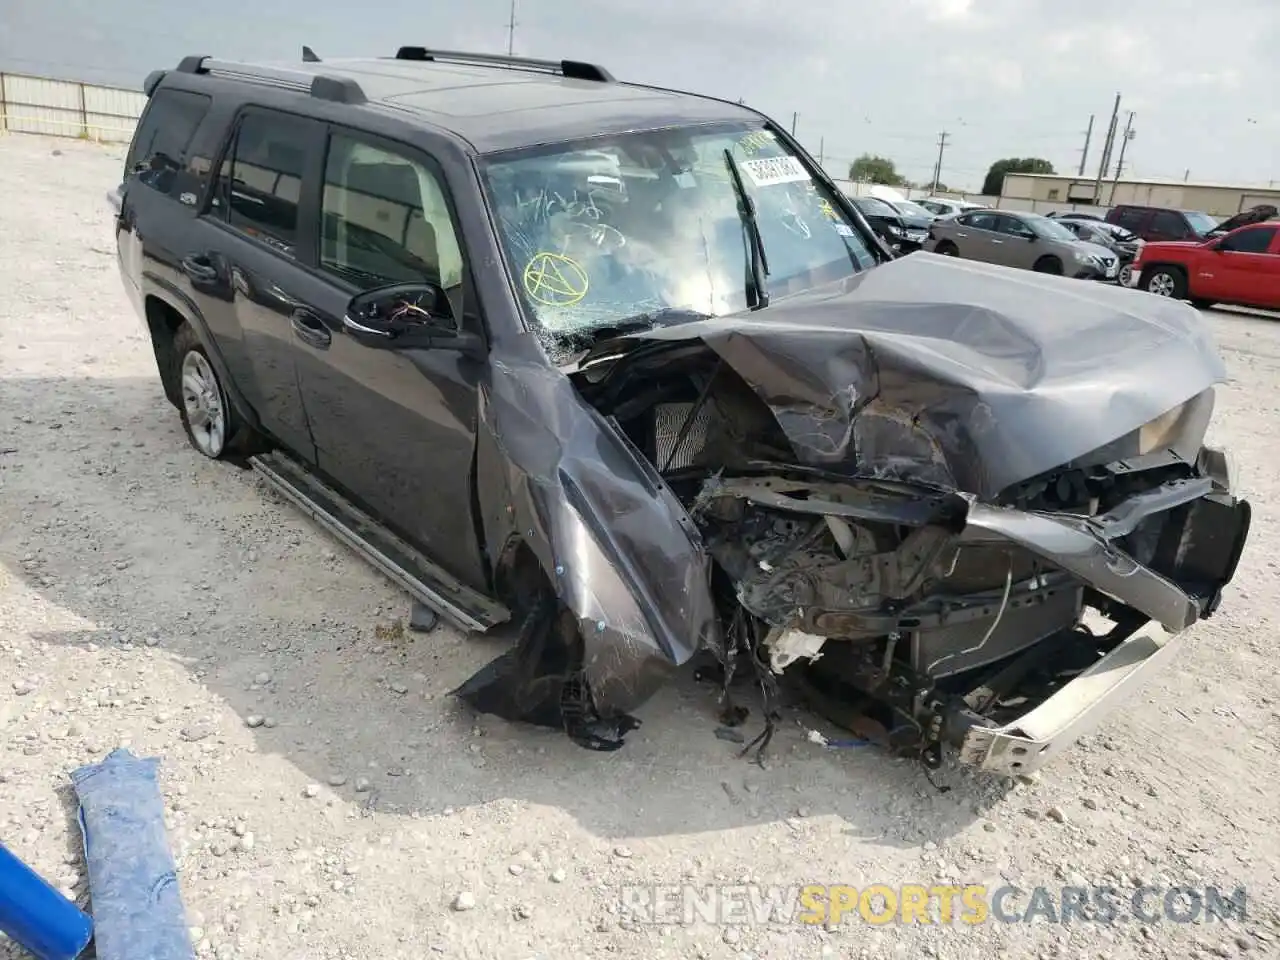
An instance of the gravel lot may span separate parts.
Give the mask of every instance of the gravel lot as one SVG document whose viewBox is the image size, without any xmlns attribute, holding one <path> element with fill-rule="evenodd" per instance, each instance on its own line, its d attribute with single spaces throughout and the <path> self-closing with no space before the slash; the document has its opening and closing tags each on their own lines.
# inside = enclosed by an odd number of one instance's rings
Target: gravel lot
<svg viewBox="0 0 1280 960">
<path fill-rule="evenodd" d="M 1193 647 L 1103 729 L 1033 782 L 1008 787 L 946 768 L 937 791 L 915 766 L 870 751 L 824 752 L 805 740 L 804 718 L 790 715 L 764 770 L 736 758 L 737 745 L 716 739 L 712 696 L 690 680 L 651 701 L 624 751 L 592 755 L 557 735 L 474 716 L 445 693 L 495 654 L 495 643 L 442 629 L 425 637 L 403 631 L 408 599 L 242 471 L 203 460 L 185 442 L 176 412 L 163 400 L 148 343 L 121 290 L 105 193 L 121 170 L 123 149 L 13 134 L 0 137 L 0 833 L 15 852 L 83 902 L 87 898 L 66 773 L 120 745 L 161 758 L 171 839 L 199 954 L 217 958 L 496 958 L 1114 957 L 1280 955 L 1276 884 L 1280 868 L 1280 699 L 1273 617 L 1278 574 L 1275 445 L 1280 434 L 1280 324 L 1243 313 L 1209 313 L 1233 377 L 1220 393 L 1215 438 L 1233 449 L 1255 511 L 1253 540 L 1220 614 L 1197 631 Z M 659 926 L 631 924 L 616 906 L 621 883 L 937 883 L 946 880 L 996 885 L 1169 883 L 1249 888 L 1245 922 L 909 926 Z"/>
</svg>

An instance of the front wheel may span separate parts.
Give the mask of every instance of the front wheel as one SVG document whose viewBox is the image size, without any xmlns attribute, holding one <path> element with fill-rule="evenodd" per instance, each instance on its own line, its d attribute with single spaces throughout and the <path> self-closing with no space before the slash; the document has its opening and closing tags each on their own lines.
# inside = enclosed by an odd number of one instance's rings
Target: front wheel
<svg viewBox="0 0 1280 960">
<path fill-rule="evenodd" d="M 940 255 L 956 257 L 960 255 L 958 248 L 953 242 L 947 241 L 943 241 L 935 247 L 935 253 Z"/>
<path fill-rule="evenodd" d="M 1181 271 L 1170 267 L 1153 267 L 1145 270 L 1142 276 L 1141 286 L 1144 290 L 1157 296 L 1176 299 L 1183 299 L 1186 294 L 1186 279 Z"/>
</svg>

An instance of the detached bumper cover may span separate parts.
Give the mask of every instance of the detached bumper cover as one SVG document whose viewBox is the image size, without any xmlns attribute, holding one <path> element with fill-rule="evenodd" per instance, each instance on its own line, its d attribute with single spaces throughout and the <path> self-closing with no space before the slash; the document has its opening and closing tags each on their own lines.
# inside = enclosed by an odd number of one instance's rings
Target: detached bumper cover
<svg viewBox="0 0 1280 960">
<path fill-rule="evenodd" d="M 1110 711 L 1158 670 L 1191 637 L 1186 628 L 1215 611 L 1224 586 L 1232 580 L 1250 528 L 1250 503 L 1219 493 L 1206 496 L 1207 480 L 1176 481 L 1133 499 L 1103 518 L 1044 515 L 974 504 L 963 538 L 975 542 L 1010 541 L 1041 555 L 1099 591 L 1152 619 L 1047 699 L 1005 726 L 969 726 L 959 744 L 961 761 L 989 771 L 1011 775 L 1030 773 L 1042 766 L 1100 724 Z M 1170 549 L 1177 581 L 1135 561 L 1111 541 L 1122 539 L 1146 516 L 1172 508 L 1185 510 L 1176 543 Z"/>
</svg>

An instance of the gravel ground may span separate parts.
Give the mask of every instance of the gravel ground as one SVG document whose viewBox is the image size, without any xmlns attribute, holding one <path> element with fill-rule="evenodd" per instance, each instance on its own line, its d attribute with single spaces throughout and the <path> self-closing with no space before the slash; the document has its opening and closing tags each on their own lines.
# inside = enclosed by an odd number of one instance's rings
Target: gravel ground
<svg viewBox="0 0 1280 960">
<path fill-rule="evenodd" d="M 1035 781 L 1008 786 L 944 768 L 939 792 L 915 766 L 871 751 L 823 752 L 805 740 L 804 718 L 790 715 L 764 770 L 736 758 L 737 746 L 715 738 L 712 697 L 690 681 L 670 688 L 643 709 L 644 726 L 613 756 L 584 752 L 559 735 L 474 716 L 445 693 L 495 654 L 495 643 L 442 629 L 425 636 L 404 631 L 408 599 L 242 471 L 203 460 L 185 442 L 176 412 L 163 400 L 148 343 L 120 288 L 105 192 L 120 173 L 123 149 L 17 135 L 0 137 L 0 691 L 0 837 L 45 876 L 86 902 L 66 773 L 120 745 L 161 758 L 170 836 L 199 955 L 225 958 L 496 958 L 1099 957 L 1277 956 L 1280 947 L 1275 887 L 1280 866 L 1280 789 L 1273 751 L 1280 736 L 1280 695 L 1270 599 L 1277 590 L 1277 476 L 1267 464 L 1280 428 L 1280 326 L 1260 315 L 1208 313 L 1231 370 L 1213 433 L 1234 450 L 1255 511 L 1253 541 L 1219 615 L 1197 630 L 1192 648 L 1107 724 Z M 1175 883 L 1249 889 L 1249 916 L 1243 922 L 930 925 L 635 925 L 618 906 L 618 886 L 629 883 L 937 883 L 946 880 L 1003 885 Z"/>
</svg>

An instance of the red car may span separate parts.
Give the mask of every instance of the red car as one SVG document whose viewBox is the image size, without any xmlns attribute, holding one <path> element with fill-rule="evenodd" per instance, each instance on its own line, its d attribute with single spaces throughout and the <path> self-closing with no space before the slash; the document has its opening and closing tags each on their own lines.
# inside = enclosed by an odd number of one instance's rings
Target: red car
<svg viewBox="0 0 1280 960">
<path fill-rule="evenodd" d="M 1240 227 L 1219 238 L 1203 241 L 1152 242 L 1140 247 L 1132 266 L 1132 285 L 1157 295 L 1189 300 L 1198 307 L 1221 303 L 1280 310 L 1280 222 L 1266 222 Z"/>
</svg>

